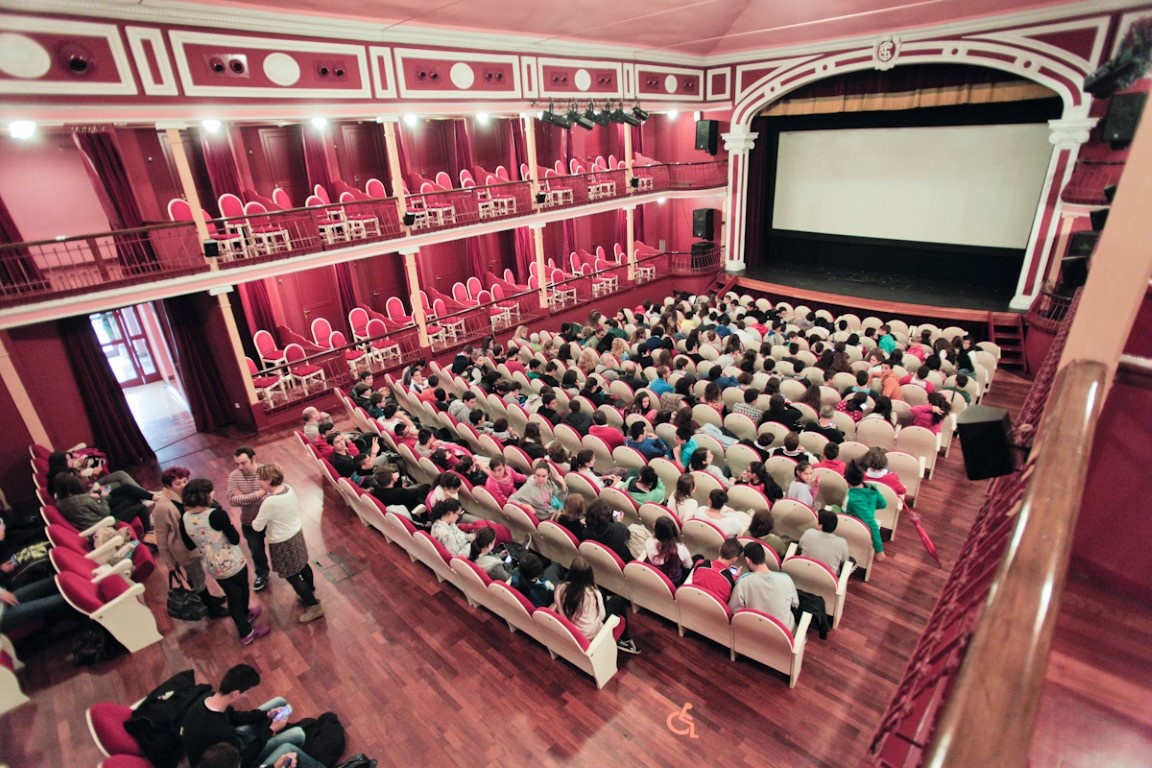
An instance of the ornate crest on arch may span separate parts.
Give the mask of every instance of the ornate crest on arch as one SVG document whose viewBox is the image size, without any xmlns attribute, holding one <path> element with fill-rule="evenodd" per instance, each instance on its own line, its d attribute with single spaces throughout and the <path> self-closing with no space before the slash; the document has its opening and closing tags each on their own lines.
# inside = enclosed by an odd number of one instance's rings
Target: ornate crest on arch
<svg viewBox="0 0 1152 768">
<path fill-rule="evenodd" d="M 880 71 L 890 70 L 896 65 L 896 61 L 899 56 L 902 41 L 899 36 L 891 35 L 886 35 L 878 39 L 872 50 L 874 68 Z"/>
</svg>

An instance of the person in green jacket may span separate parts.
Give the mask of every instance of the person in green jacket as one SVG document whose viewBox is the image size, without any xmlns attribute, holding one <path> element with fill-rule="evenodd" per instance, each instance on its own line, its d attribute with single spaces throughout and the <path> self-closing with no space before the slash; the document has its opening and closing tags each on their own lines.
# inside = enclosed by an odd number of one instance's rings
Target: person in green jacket
<svg viewBox="0 0 1152 768">
<path fill-rule="evenodd" d="M 653 468 L 649 466 L 643 466 L 633 479 L 626 484 L 625 489 L 628 494 L 637 504 L 652 503 L 663 504 L 667 497 L 665 486 Z"/>
<path fill-rule="evenodd" d="M 886 508 L 886 501 L 873 484 L 864 482 L 864 474 L 857 462 L 853 461 L 847 467 L 844 475 L 849 488 L 843 512 L 859 519 L 867 525 L 871 532 L 874 551 L 876 552 L 876 560 L 882 561 L 886 559 L 876 514 L 877 509 Z"/>
</svg>

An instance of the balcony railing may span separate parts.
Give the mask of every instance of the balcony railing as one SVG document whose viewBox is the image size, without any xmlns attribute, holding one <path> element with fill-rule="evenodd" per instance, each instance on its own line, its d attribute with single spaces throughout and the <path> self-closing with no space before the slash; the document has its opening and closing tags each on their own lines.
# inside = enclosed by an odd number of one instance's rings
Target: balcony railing
<svg viewBox="0 0 1152 768">
<path fill-rule="evenodd" d="M 196 231 L 191 223 L 173 223 L 140 228 L 0 246 L 0 305 L 10 305 L 122 286 L 205 271 L 209 268 L 201 253 Z"/>
<path fill-rule="evenodd" d="M 672 273 L 678 275 L 695 275 L 718 271 L 722 263 L 722 250 L 718 245 L 707 249 L 694 249 L 690 251 L 684 251 L 670 252 Z"/>
<path fill-rule="evenodd" d="M 375 242 L 400 241 L 409 236 L 498 220 L 523 217 L 552 208 L 572 208 L 654 191 L 706 188 L 725 184 L 726 163 L 712 162 L 637 166 L 633 187 L 623 169 L 549 177 L 533 201 L 529 182 L 513 181 L 481 187 L 413 195 L 407 198 L 408 224 L 402 222 L 395 199 L 381 198 L 213 220 L 207 223 L 218 253 L 217 265 L 223 270 Z M 195 227 L 187 221 L 127 230 L 0 246 L 0 306 L 11 306 L 136 283 L 148 282 L 209 270 Z M 675 254 L 669 267 L 677 274 L 697 274 L 720 268 L 718 252 L 709 254 Z"/>
</svg>

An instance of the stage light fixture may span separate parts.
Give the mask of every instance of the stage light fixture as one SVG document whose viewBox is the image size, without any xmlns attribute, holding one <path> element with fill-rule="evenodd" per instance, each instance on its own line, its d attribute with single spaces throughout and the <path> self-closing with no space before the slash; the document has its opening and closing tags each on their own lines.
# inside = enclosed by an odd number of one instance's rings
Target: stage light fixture
<svg viewBox="0 0 1152 768">
<path fill-rule="evenodd" d="M 541 118 L 543 121 L 565 129 L 570 129 L 572 125 L 571 120 L 564 116 L 554 112 L 554 104 L 550 104 L 548 109 L 542 113 Z"/>
<path fill-rule="evenodd" d="M 638 103 L 632 108 L 632 114 L 641 121 L 646 121 L 649 117 L 649 113 L 641 108 Z"/>
<path fill-rule="evenodd" d="M 574 102 L 567 113 L 567 119 L 572 123 L 586 130 L 593 130 L 595 123 L 589 119 L 579 112 Z"/>
<path fill-rule="evenodd" d="M 594 102 L 590 102 L 588 109 L 584 112 L 584 117 L 590 120 L 596 124 L 605 127 L 609 125 L 610 121 L 610 117 L 606 110 L 596 110 Z"/>
</svg>

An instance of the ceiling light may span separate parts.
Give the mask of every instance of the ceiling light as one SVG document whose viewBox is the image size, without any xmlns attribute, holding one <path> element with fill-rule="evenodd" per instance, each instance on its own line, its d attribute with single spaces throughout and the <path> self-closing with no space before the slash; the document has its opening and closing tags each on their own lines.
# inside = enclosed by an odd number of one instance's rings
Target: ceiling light
<svg viewBox="0 0 1152 768">
<path fill-rule="evenodd" d="M 35 122 L 30 120 L 14 120 L 9 125 L 9 133 L 12 138 L 20 140 L 25 140 L 30 138 L 35 134 L 37 126 Z"/>
<path fill-rule="evenodd" d="M 661 205 L 665 204 L 667 198 L 663 197 L 659 197 L 657 200 L 658 204 L 662 204 Z"/>
<path fill-rule="evenodd" d="M 326 118 L 322 117 L 314 117 L 311 121 L 312 126 L 318 130 L 322 130 L 326 127 L 328 122 Z"/>
<path fill-rule="evenodd" d="M 418 121 L 418 117 L 414 114 L 406 114 L 402 117 L 405 124 L 411 126 L 415 126 Z"/>
<path fill-rule="evenodd" d="M 673 121 L 677 118 L 678 114 L 678 110 L 670 110 L 666 113 L 668 120 Z"/>
<path fill-rule="evenodd" d="M 481 124 L 487 124 L 489 121 L 489 114 L 482 112 L 475 116 L 476 121 Z"/>
<path fill-rule="evenodd" d="M 222 121 L 215 119 L 206 119 L 201 122 L 203 129 L 211 133 L 215 133 L 219 132 L 222 126 Z"/>
</svg>

